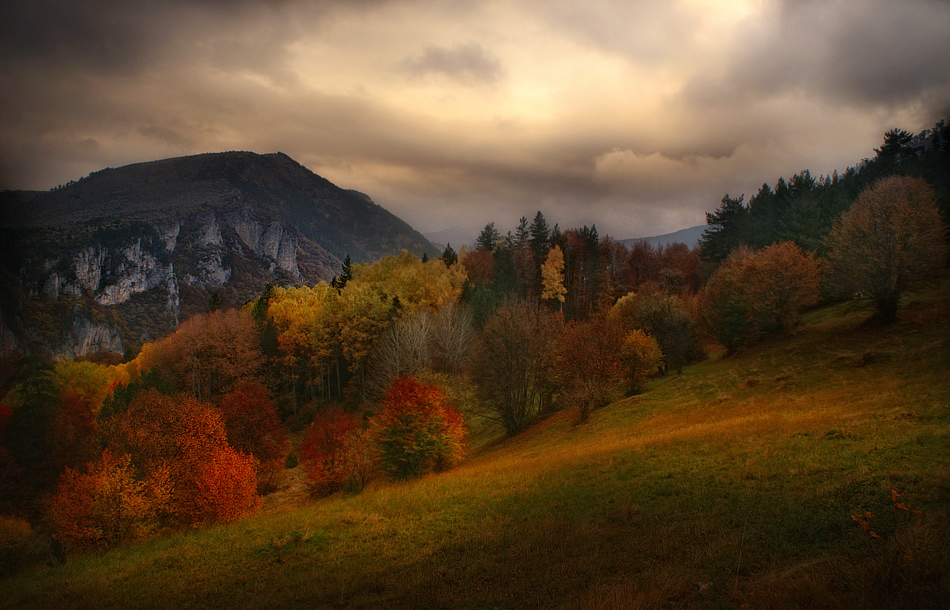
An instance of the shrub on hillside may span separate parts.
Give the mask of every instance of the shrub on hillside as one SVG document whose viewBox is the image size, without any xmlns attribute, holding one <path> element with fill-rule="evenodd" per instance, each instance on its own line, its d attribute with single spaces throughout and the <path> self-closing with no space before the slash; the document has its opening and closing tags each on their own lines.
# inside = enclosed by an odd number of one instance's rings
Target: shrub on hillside
<svg viewBox="0 0 950 610">
<path fill-rule="evenodd" d="M 326 409 L 317 415 L 306 432 L 300 446 L 301 465 L 308 477 L 308 486 L 314 495 L 326 495 L 341 489 L 362 489 L 368 481 L 372 467 L 371 442 L 360 418 L 344 411 L 338 405 Z"/>
<path fill-rule="evenodd" d="M 185 394 L 169 397 L 152 390 L 136 397 L 127 410 L 109 419 L 106 435 L 108 446 L 115 454 L 128 454 L 140 478 L 147 477 L 162 468 L 167 468 L 171 484 L 170 517 L 175 521 L 188 524 L 230 520 L 258 504 L 257 479 L 252 458 L 235 450 L 228 444 L 221 412 Z"/>
<path fill-rule="evenodd" d="M 801 312 L 819 302 L 820 269 L 812 254 L 805 254 L 794 242 L 784 242 L 769 246 L 759 251 L 741 249 L 734 251 L 709 280 L 703 294 L 702 309 L 706 324 L 714 337 L 728 349 L 756 342 L 769 334 L 793 327 L 799 323 Z"/>
<path fill-rule="evenodd" d="M 208 523 L 233 521 L 258 506 L 261 500 L 257 493 L 258 485 L 253 457 L 226 446 L 214 448 L 192 464 L 192 475 L 179 482 L 176 492 L 178 518 L 187 523 Z"/>
<path fill-rule="evenodd" d="M 623 340 L 622 353 L 627 369 L 627 392 L 631 395 L 636 394 L 642 391 L 648 379 L 656 373 L 662 364 L 663 360 L 663 354 L 657 341 L 652 337 L 641 330 L 634 330 L 626 333 Z"/>
<path fill-rule="evenodd" d="M 656 292 L 630 293 L 617 301 L 611 311 L 611 316 L 617 319 L 624 331 L 641 330 L 655 339 L 662 353 L 662 361 L 665 373 L 671 370 L 681 370 L 684 365 L 700 360 L 705 356 L 700 345 L 697 324 L 686 301 L 682 297 Z"/>
<path fill-rule="evenodd" d="M 109 547 L 144 536 L 155 528 L 170 499 L 171 485 L 167 469 L 161 468 L 152 471 L 145 481 L 135 478 L 129 455 L 117 456 L 106 450 L 99 460 L 89 466 L 84 473 L 69 468 L 65 471 L 49 504 L 47 516 L 56 537 L 69 552 Z"/>
<path fill-rule="evenodd" d="M 429 472 L 446 470 L 462 459 L 464 451 L 464 437 L 466 430 L 461 413 L 449 404 L 444 394 L 433 384 L 423 383 L 411 377 L 400 377 L 390 385 L 382 403 L 382 411 L 373 419 L 373 432 L 381 468 L 393 478 L 402 479 L 418 476 Z"/>
</svg>

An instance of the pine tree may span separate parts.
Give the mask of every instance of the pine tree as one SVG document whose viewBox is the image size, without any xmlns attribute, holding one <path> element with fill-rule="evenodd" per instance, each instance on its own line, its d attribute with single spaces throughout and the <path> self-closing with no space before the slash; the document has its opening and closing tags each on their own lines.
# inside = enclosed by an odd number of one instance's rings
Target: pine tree
<svg viewBox="0 0 950 610">
<path fill-rule="evenodd" d="M 492 252 L 498 244 L 501 238 L 499 233 L 495 226 L 493 221 L 485 226 L 476 240 L 476 249 Z"/>
<path fill-rule="evenodd" d="M 352 278 L 351 259 L 348 254 L 343 261 L 340 276 L 334 277 L 330 285 L 340 291 L 344 289 L 348 281 Z"/>
<path fill-rule="evenodd" d="M 526 248 L 529 242 L 529 235 L 528 222 L 526 217 L 522 216 L 516 229 L 513 241 L 515 247 L 519 249 Z"/>
<path fill-rule="evenodd" d="M 749 210 L 743 203 L 744 196 L 735 199 L 726 194 L 721 200 L 721 204 L 714 213 L 707 213 L 706 218 L 708 227 L 703 234 L 700 245 L 702 258 L 708 261 L 719 262 L 725 259 L 731 251 L 747 243 L 747 227 L 749 223 Z M 776 198 L 782 198 L 787 190 L 784 181 L 780 180 L 775 192 Z"/>
<path fill-rule="evenodd" d="M 447 245 L 440 258 L 448 268 L 458 262 L 458 256 L 454 249 L 452 248 L 450 243 Z"/>
<path fill-rule="evenodd" d="M 207 313 L 212 313 L 221 310 L 223 306 L 223 302 L 218 292 L 215 291 L 209 301 L 207 309 Z"/>
<path fill-rule="evenodd" d="M 541 211 L 538 211 L 529 228 L 531 248 L 538 260 L 543 260 L 547 253 L 550 243 L 550 230 L 546 221 Z"/>
</svg>

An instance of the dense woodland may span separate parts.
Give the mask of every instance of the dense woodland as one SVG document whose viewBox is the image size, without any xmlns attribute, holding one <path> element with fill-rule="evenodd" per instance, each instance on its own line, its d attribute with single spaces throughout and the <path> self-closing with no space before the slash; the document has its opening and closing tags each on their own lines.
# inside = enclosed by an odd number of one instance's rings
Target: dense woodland
<svg viewBox="0 0 950 610">
<path fill-rule="evenodd" d="M 897 319 L 901 295 L 910 282 L 948 272 L 946 221 L 950 206 L 950 130 L 943 122 L 917 137 L 902 131 L 888 132 L 876 156 L 840 174 L 815 179 L 808 170 L 761 190 L 749 199 L 724 197 L 699 247 L 634 245 L 629 248 L 592 228 L 551 228 L 541 211 L 504 234 L 492 223 L 484 228 L 474 245 L 430 259 L 405 253 L 370 263 L 346 263 L 333 282 L 301 287 L 271 287 L 239 310 L 222 310 L 218 299 L 169 335 L 124 358 L 104 353 L 82 360 L 52 363 L 30 355 L 5 364 L 0 423 L 0 571 L 13 571 L 25 563 L 105 548 L 170 530 L 236 519 L 260 504 L 262 496 L 280 487 L 283 470 L 300 464 L 315 497 L 339 491 L 357 492 L 374 479 L 403 479 L 448 469 L 464 458 L 469 429 L 493 429 L 513 437 L 552 412 L 570 410 L 580 425 L 615 398 L 644 391 L 652 377 L 675 373 L 713 350 L 732 352 L 794 327 L 805 310 L 825 300 L 871 298 L 882 324 Z"/>
</svg>

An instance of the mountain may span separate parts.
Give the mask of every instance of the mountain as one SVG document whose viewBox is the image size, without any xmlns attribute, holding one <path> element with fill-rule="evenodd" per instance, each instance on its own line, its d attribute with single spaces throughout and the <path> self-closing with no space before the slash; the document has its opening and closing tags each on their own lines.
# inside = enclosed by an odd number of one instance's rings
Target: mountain
<svg viewBox="0 0 950 610">
<path fill-rule="evenodd" d="M 470 248 L 474 245 L 478 232 L 474 232 L 461 227 L 455 226 L 437 231 L 424 233 L 425 237 L 437 248 L 442 252 L 447 245 L 451 245 L 455 251 L 459 251 L 464 245 Z"/>
<path fill-rule="evenodd" d="M 652 247 L 666 246 L 675 243 L 682 243 L 692 248 L 698 245 L 703 233 L 708 225 L 698 225 L 667 234 L 657 236 L 626 239 L 619 241 L 628 247 L 637 242 L 648 242 Z"/>
<path fill-rule="evenodd" d="M 342 259 L 349 255 L 354 262 L 369 261 L 405 250 L 437 257 L 439 253 L 421 234 L 360 192 L 339 188 L 281 153 L 228 152 L 190 156 L 104 169 L 49 192 L 3 192 L 0 204 L 0 354 L 15 349 L 67 358 L 99 351 L 118 351 L 164 335 L 186 318 L 205 309 L 216 291 L 227 307 L 237 307 L 261 292 L 267 284 L 292 285 L 328 280 L 339 272 Z"/>
</svg>

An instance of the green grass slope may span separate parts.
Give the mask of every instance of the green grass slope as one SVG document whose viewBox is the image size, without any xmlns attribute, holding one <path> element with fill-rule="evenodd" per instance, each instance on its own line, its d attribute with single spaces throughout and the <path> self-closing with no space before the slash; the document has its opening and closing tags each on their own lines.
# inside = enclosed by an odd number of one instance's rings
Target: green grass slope
<svg viewBox="0 0 950 610">
<path fill-rule="evenodd" d="M 453 472 L 403 484 L 381 484 L 357 496 L 334 497 L 284 512 L 255 515 L 235 524 L 179 534 L 0 581 L 0 606 L 7 608 L 747 608 L 939 608 L 950 599 L 950 380 L 950 285 L 944 284 L 910 295 L 898 324 L 879 328 L 866 323 L 870 310 L 841 305 L 814 311 L 794 333 L 728 358 L 714 359 L 658 381 L 646 393 L 595 412 L 588 424 L 574 428 L 571 414 L 556 415 L 517 438 L 484 449 Z"/>
</svg>

